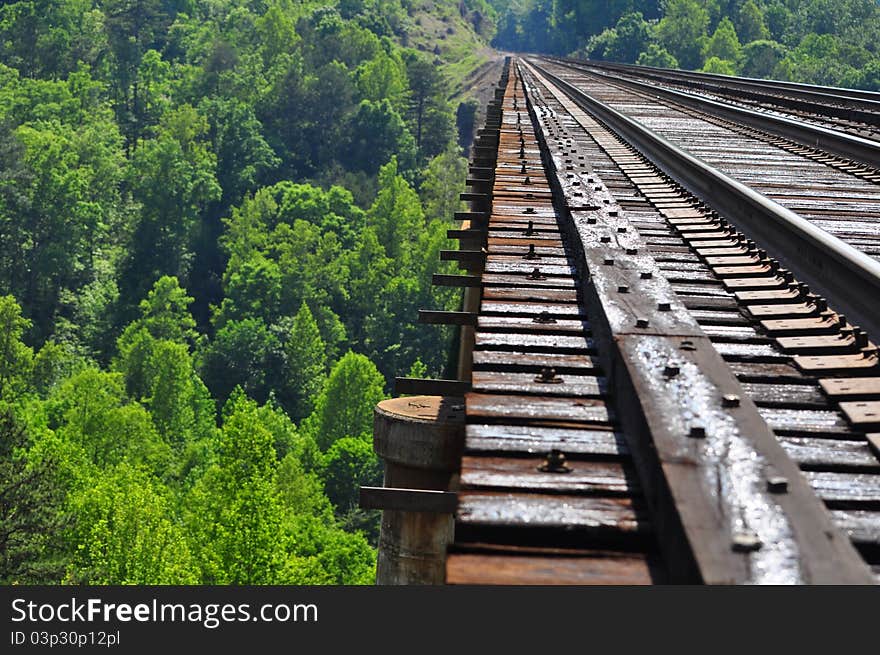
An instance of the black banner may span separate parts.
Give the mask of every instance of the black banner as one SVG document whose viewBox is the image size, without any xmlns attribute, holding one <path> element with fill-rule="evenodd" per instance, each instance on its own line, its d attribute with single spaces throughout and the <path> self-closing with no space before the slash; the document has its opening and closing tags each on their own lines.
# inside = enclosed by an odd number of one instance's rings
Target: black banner
<svg viewBox="0 0 880 655">
<path fill-rule="evenodd" d="M 521 652 L 527 645 L 542 650 L 613 643 L 625 652 L 642 647 L 746 643 L 755 652 L 765 652 L 776 637 L 784 635 L 789 646 L 801 640 L 812 647 L 839 645 L 844 625 L 848 641 L 874 629 L 871 619 L 878 602 L 877 588 L 518 588 L 257 587 L 8 587 L 2 588 L 4 632 L 0 640 L 0 653 L 50 652 L 173 653 L 187 651 L 247 652 L 256 649 L 283 652 L 404 652 L 444 650 L 470 653 L 477 647 L 493 652 Z"/>
</svg>

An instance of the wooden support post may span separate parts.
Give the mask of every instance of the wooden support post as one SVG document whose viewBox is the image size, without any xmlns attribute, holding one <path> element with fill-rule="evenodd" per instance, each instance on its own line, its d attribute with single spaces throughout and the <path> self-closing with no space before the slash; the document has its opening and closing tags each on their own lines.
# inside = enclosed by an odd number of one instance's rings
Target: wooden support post
<svg viewBox="0 0 880 655">
<path fill-rule="evenodd" d="M 462 398 L 446 396 L 413 396 L 386 400 L 377 405 L 374 416 L 374 448 L 385 464 L 384 486 L 397 489 L 446 491 L 456 486 L 454 478 L 459 466 L 464 438 L 464 404 Z M 453 518 L 450 505 L 447 512 L 428 511 L 383 510 L 377 567 L 377 584 L 444 584 L 446 547 L 453 541 Z"/>
</svg>

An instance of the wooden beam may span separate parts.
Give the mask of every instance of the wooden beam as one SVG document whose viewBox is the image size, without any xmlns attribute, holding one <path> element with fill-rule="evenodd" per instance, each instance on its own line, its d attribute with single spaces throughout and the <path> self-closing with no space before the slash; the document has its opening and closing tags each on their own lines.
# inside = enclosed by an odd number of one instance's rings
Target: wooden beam
<svg viewBox="0 0 880 655">
<path fill-rule="evenodd" d="M 432 274 L 432 284 L 436 286 L 459 287 L 480 287 L 482 283 L 480 276 L 468 275 L 438 274 Z"/>
<path fill-rule="evenodd" d="M 477 314 L 473 312 L 450 311 L 428 310 L 419 310 L 419 323 L 428 324 L 451 325 L 463 325 L 476 326 L 477 322 Z"/>
<path fill-rule="evenodd" d="M 371 509 L 452 514 L 457 509 L 457 494 L 453 492 L 433 490 L 376 487 L 368 487 L 362 486 L 360 490 L 359 503 L 360 509 Z"/>
</svg>

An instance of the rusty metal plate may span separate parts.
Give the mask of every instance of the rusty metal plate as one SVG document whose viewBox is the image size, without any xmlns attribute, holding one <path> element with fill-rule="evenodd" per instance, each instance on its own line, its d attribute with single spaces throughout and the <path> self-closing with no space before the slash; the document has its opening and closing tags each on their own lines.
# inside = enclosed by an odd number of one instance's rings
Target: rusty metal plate
<svg viewBox="0 0 880 655">
<path fill-rule="evenodd" d="M 774 336 L 808 334 L 829 334 L 836 333 L 839 328 L 838 322 L 829 316 L 822 316 L 809 318 L 761 320 L 760 324 L 768 333 Z"/>
<path fill-rule="evenodd" d="M 765 304 L 788 303 L 800 299 L 800 294 L 797 290 L 791 289 L 769 289 L 771 290 L 747 291 L 738 291 L 733 294 L 737 302 L 748 305 L 751 304 Z"/>
<path fill-rule="evenodd" d="M 761 277 L 770 274 L 773 270 L 770 266 L 762 265 L 753 266 L 751 265 L 736 265 L 726 266 L 713 266 L 712 271 L 715 275 L 721 278 L 734 277 Z"/>
<path fill-rule="evenodd" d="M 727 278 L 723 280 L 723 284 L 726 289 L 730 291 L 741 290 L 755 290 L 773 288 L 782 289 L 788 287 L 788 283 L 783 279 L 775 276 L 766 278 Z"/>
<path fill-rule="evenodd" d="M 680 235 L 683 240 L 696 247 L 697 243 L 701 247 L 714 243 L 727 243 L 731 241 L 729 233 L 723 229 L 716 232 L 699 232 L 694 234 L 684 233 Z"/>
<path fill-rule="evenodd" d="M 660 213 L 665 216 L 671 218 L 705 218 L 706 216 L 705 212 L 692 208 L 686 209 L 664 209 L 660 210 Z"/>
<path fill-rule="evenodd" d="M 798 368 L 803 371 L 812 373 L 817 372 L 842 371 L 857 369 L 858 370 L 867 370 L 877 367 L 878 361 L 877 356 L 860 354 L 831 355 L 825 356 L 820 355 L 808 356 L 795 356 L 794 361 Z"/>
<path fill-rule="evenodd" d="M 846 401 L 840 403 L 840 408 L 852 424 L 858 426 L 871 425 L 880 423 L 880 401 Z"/>
<path fill-rule="evenodd" d="M 815 305 L 809 305 L 805 303 L 786 303 L 782 304 L 762 304 L 749 305 L 747 309 L 755 318 L 774 318 L 797 317 L 817 315 L 818 311 Z"/>
<path fill-rule="evenodd" d="M 856 343 L 852 336 L 836 335 L 823 335 L 780 337 L 776 339 L 778 345 L 788 352 L 799 352 L 820 351 L 813 354 L 832 354 L 836 352 L 848 352 L 854 349 Z"/>
<path fill-rule="evenodd" d="M 823 391 L 830 397 L 835 398 L 872 396 L 880 396 L 880 377 L 855 377 L 851 378 L 830 378 L 818 380 Z"/>
<path fill-rule="evenodd" d="M 717 224 L 707 220 L 705 223 L 701 223 L 679 224 L 675 225 L 676 231 L 684 237 L 689 239 L 698 238 L 708 238 L 707 235 L 723 234 L 727 236 L 727 232 Z"/>
<path fill-rule="evenodd" d="M 726 247 L 706 246 L 708 247 L 698 247 L 691 243 L 691 247 L 693 247 L 697 254 L 704 257 L 715 256 L 744 255 L 748 253 L 747 249 L 738 245 L 733 245 Z"/>
<path fill-rule="evenodd" d="M 749 255 L 732 254 L 727 256 L 709 256 L 704 258 L 706 264 L 713 267 L 716 266 L 728 266 L 751 265 L 755 265 L 760 263 L 760 260 L 756 257 Z"/>
</svg>

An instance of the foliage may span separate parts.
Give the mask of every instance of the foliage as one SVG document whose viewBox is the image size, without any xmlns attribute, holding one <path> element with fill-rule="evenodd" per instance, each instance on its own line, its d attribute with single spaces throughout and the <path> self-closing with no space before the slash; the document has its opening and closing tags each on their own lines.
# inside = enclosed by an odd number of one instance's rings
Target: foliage
<svg viewBox="0 0 880 655">
<path fill-rule="evenodd" d="M 494 44 L 501 48 L 562 54 L 571 53 L 590 58 L 665 67 L 681 67 L 696 70 L 880 90 L 876 71 L 880 69 L 880 5 L 873 0 L 672 0 L 601 2 L 597 0 L 521 0 L 507 3 L 497 2 L 500 12 Z"/>
<path fill-rule="evenodd" d="M 420 0 L 217 2 L 141 0 L 16 0 L 0 5 L 0 445 L 0 580 L 9 583 L 57 582 L 103 584 L 362 584 L 374 581 L 378 517 L 356 509 L 357 486 L 377 483 L 382 472 L 369 440 L 374 404 L 385 397 L 391 376 L 412 369 L 440 377 L 453 339 L 450 329 L 424 330 L 414 325 L 418 307 L 457 308 L 456 290 L 431 288 L 431 274 L 448 268 L 438 262 L 466 175 L 455 117 L 473 116 L 473 101 L 454 102 L 460 82 L 486 58 L 478 54 L 494 31 L 495 8 L 483 0 L 438 3 L 434 9 Z M 431 56 L 419 18 L 445 17 L 443 46 Z"/>
</svg>

